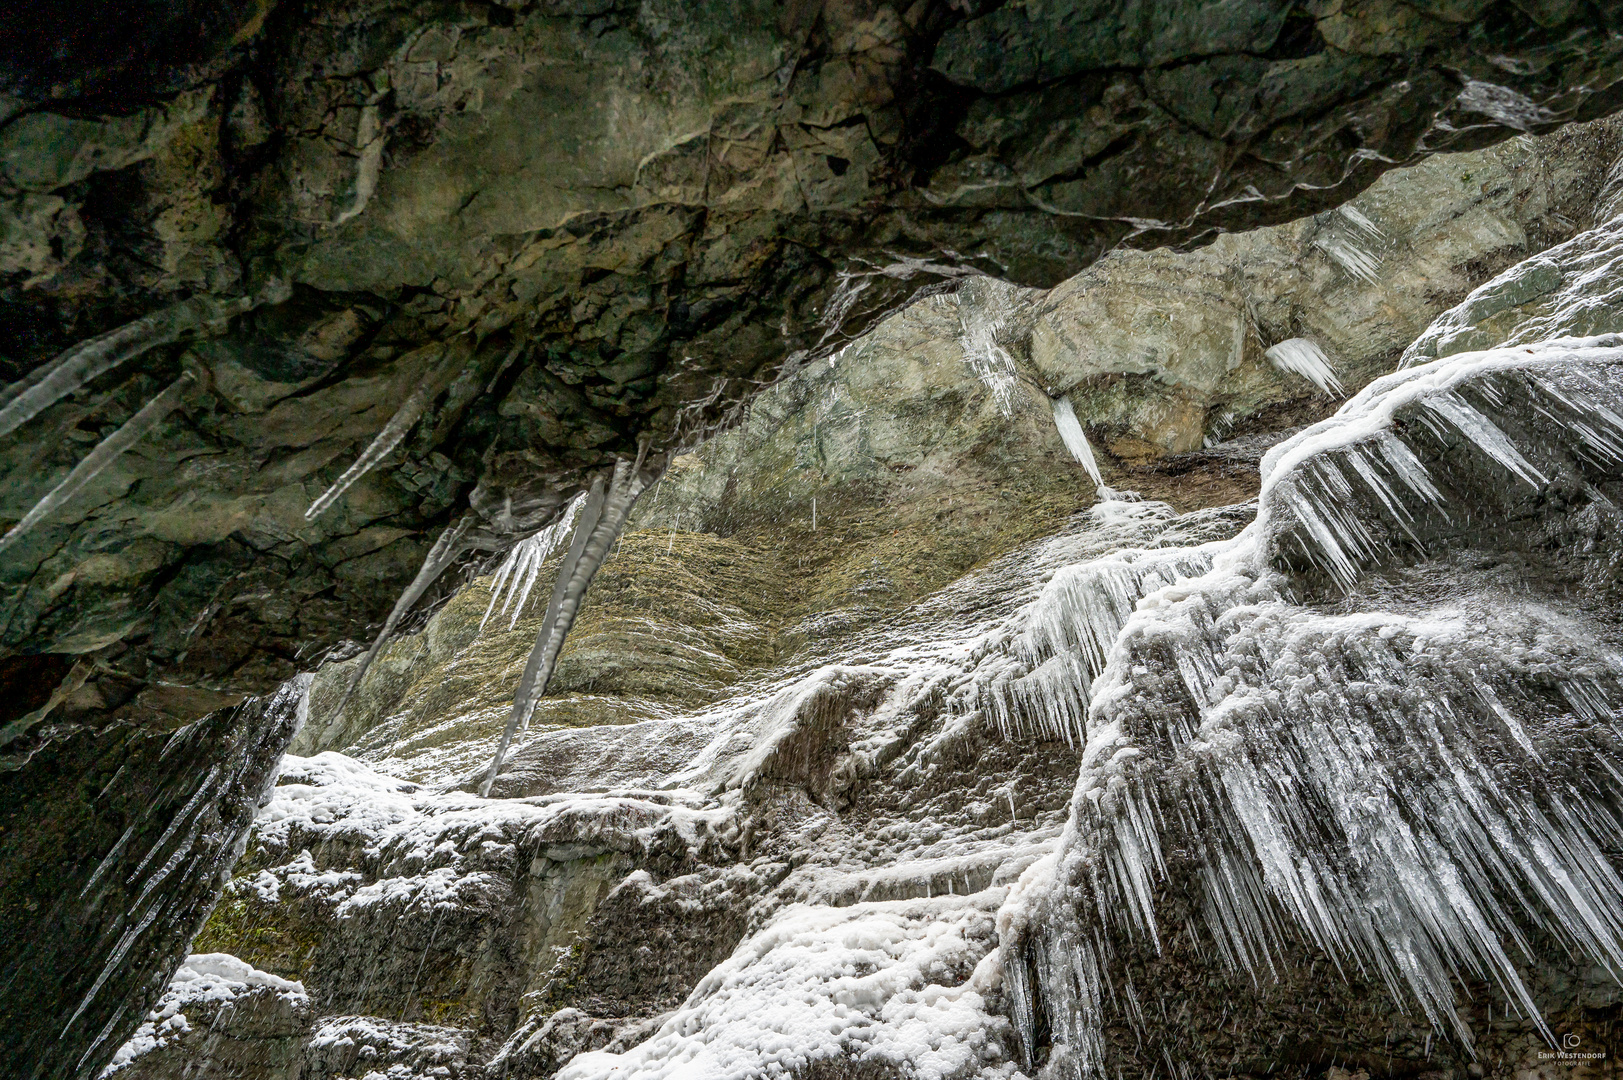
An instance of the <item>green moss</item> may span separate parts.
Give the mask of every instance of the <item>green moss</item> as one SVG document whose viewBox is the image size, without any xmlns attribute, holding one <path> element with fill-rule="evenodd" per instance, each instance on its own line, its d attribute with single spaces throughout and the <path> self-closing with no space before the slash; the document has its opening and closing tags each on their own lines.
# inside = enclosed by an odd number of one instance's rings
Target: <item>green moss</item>
<svg viewBox="0 0 1623 1080">
<path fill-rule="evenodd" d="M 317 919 L 308 916 L 305 902 L 266 902 L 256 894 L 233 896 L 228 894 L 217 906 L 191 945 L 192 952 L 222 952 L 231 954 L 261 969 L 286 978 L 302 979 L 313 965 L 315 955 L 324 937 L 324 929 Z"/>
</svg>

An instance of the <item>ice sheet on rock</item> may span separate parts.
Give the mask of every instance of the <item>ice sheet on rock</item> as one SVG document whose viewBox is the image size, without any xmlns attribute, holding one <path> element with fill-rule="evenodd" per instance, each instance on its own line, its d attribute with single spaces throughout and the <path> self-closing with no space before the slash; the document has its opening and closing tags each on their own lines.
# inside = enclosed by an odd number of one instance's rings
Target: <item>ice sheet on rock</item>
<svg viewBox="0 0 1623 1080">
<path fill-rule="evenodd" d="M 974 374 L 987 387 L 1000 413 L 1011 416 L 1014 390 L 1018 380 L 1014 358 L 999 338 L 1009 327 L 1014 311 L 1012 299 L 1014 289 L 997 281 L 976 279 L 972 286 L 966 285 L 953 300 L 957 302 L 960 324 L 959 343 L 966 363 Z"/>
<path fill-rule="evenodd" d="M 684 1005 L 651 1038 L 623 1054 L 599 1052 L 579 1055 L 557 1075 L 560 1080 L 734 1080 L 792 1073 L 816 1062 L 843 1058 L 901 1070 L 920 1080 L 1017 1075 L 1006 1051 L 1013 1034 L 1007 1022 L 989 1011 L 985 996 L 995 982 L 995 966 L 980 963 L 996 945 L 993 914 L 1004 890 L 989 890 L 973 896 L 858 905 L 841 909 L 796 905 L 744 941 L 730 958 L 701 980 Z"/>
<path fill-rule="evenodd" d="M 132 1036 L 116 1053 L 110 1064 L 101 1073 L 102 1077 L 114 1076 L 145 1055 L 166 1046 L 191 1030 L 192 1024 L 185 1011 L 207 1005 L 231 1004 L 243 995 L 264 990 L 301 1005 L 308 1005 L 309 999 L 302 983 L 285 979 L 258 969 L 232 955 L 220 953 L 190 955 L 182 962 L 161 998 Z"/>
<path fill-rule="evenodd" d="M 1534 344 L 1565 338 L 1584 339 L 1623 332 L 1623 295 L 1619 270 L 1623 265 L 1623 216 L 1618 216 L 1510 268 L 1469 293 L 1460 303 L 1439 317 L 1403 352 L 1403 366 L 1474 350 Z"/>
</svg>

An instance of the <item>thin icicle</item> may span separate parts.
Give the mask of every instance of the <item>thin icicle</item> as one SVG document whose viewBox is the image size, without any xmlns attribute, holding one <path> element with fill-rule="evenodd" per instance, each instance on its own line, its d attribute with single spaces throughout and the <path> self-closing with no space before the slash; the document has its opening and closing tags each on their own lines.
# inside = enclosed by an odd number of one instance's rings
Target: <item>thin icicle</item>
<svg viewBox="0 0 1623 1080">
<path fill-rule="evenodd" d="M 369 667 L 400 621 L 416 602 L 463 551 L 461 541 L 475 521 L 475 515 L 468 511 L 461 519 L 444 530 L 426 557 L 417 575 L 395 604 L 383 627 L 352 675 L 343 697 L 333 713 L 341 713 L 356 690 Z"/>
<path fill-rule="evenodd" d="M 536 700 L 544 694 L 560 652 L 591 581 L 621 533 L 637 499 L 647 486 L 640 473 L 646 446 L 629 468 L 623 460 L 617 463 L 606 495 L 599 480 L 595 482 L 578 521 L 570 548 L 560 566 L 553 596 L 515 696 L 513 708 L 489 771 L 481 787 L 481 795 L 488 796 L 515 731 L 521 723 L 527 727 Z"/>
<path fill-rule="evenodd" d="M 257 296 L 246 296 L 227 299 L 196 297 L 149 314 L 113 330 L 73 346 L 0 394 L 0 437 L 9 434 L 55 402 L 130 359 L 160 345 L 173 343 L 189 332 L 219 324 L 262 303 L 276 303 L 286 298 L 285 286 L 276 285 Z"/>
<path fill-rule="evenodd" d="M 1280 342 L 1266 350 L 1265 355 L 1279 370 L 1299 375 L 1309 380 L 1325 393 L 1344 397 L 1345 390 L 1335 373 L 1329 359 L 1320 346 L 1306 338 L 1292 338 Z"/>
<path fill-rule="evenodd" d="M 1056 427 L 1064 443 L 1098 488 L 1105 488 L 1102 476 L 1083 429 L 1075 414 L 1073 405 L 1068 395 L 1052 400 L 1052 406 Z"/>
<path fill-rule="evenodd" d="M 305 512 L 305 520 L 313 520 L 333 504 L 347 489 L 377 466 L 407 435 L 433 399 L 450 380 L 465 357 L 464 351 L 453 346 L 447 349 L 445 355 L 425 379 L 420 381 L 397 411 L 359 457 Z"/>
<path fill-rule="evenodd" d="M 0 554 L 17 542 L 42 520 L 57 509 L 110 465 L 180 404 L 185 391 L 196 379 L 189 371 L 179 377 L 109 436 L 103 440 L 57 485 L 34 505 L 17 524 L 0 539 Z"/>
</svg>

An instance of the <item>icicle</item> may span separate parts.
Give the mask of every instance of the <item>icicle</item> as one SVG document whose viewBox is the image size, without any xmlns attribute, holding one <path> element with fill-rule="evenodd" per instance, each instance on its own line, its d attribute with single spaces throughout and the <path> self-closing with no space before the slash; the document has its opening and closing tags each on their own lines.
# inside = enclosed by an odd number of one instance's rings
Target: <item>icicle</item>
<svg viewBox="0 0 1623 1080">
<path fill-rule="evenodd" d="M 527 725 L 536 700 L 544 694 L 558 656 L 591 581 L 624 527 L 636 500 L 647 486 L 640 475 L 647 444 L 629 468 L 623 460 L 617 463 L 606 495 L 599 479 L 595 481 L 580 516 L 570 548 L 560 566 L 553 596 L 515 695 L 513 708 L 480 793 L 487 797 L 503 761 L 510 741 L 520 723 Z"/>
<path fill-rule="evenodd" d="M 1562 347 L 1471 356 L 1384 380 L 1265 458 L 1263 512 L 1253 527 L 1212 553 L 1207 574 L 1162 586 L 1131 607 L 1133 593 L 1157 588 L 1150 561 L 1191 559 L 1199 550 L 1134 553 L 1061 570 L 1025 615 L 1027 627 L 1011 648 L 1024 663 L 1051 658 L 1021 678 L 1032 698 L 1076 684 L 1104 656 L 1087 715 L 1089 736 L 1061 863 L 1077 871 L 1023 918 L 1035 939 L 1004 941 L 1005 972 L 1013 970 L 1015 945 L 1030 950 L 1030 982 L 1054 1031 L 1054 1075 L 1096 1075 L 1090 1030 L 1074 1021 L 1097 1007 L 1110 982 L 1090 989 L 1082 919 L 1097 917 L 1101 959 L 1111 939 L 1157 941 L 1155 891 L 1168 879 L 1162 849 L 1196 852 L 1201 893 L 1198 918 L 1222 962 L 1261 981 L 1297 942 L 1321 949 L 1344 974 L 1365 973 L 1469 1049 L 1472 1036 L 1455 1003 L 1459 979 L 1486 979 L 1549 1038 L 1523 971 L 1540 934 L 1558 948 L 1623 980 L 1623 879 L 1609 854 L 1623 845 L 1623 761 L 1616 753 L 1623 661 L 1577 622 L 1446 577 L 1413 614 L 1298 605 L 1273 555 L 1289 535 L 1344 588 L 1354 585 L 1366 561 L 1429 510 L 1446 520 L 1450 501 L 1468 513 L 1499 494 L 1505 479 L 1454 453 L 1423 464 L 1404 438 L 1460 434 L 1522 481 L 1541 484 L 1546 460 L 1586 460 L 1614 475 L 1622 443 L 1616 382 L 1607 380 L 1623 349 Z M 1584 764 L 1572 780 L 1548 778 L 1548 759 Z M 1531 659 L 1555 656 L 1566 675 L 1552 685 Z M 1549 713 L 1553 689 L 1583 725 Z M 1131 1000 L 1120 1008 L 1139 1030 L 1143 1019 Z M 1535 412 L 1555 423 L 1527 425 Z"/>
<path fill-rule="evenodd" d="M 0 407 L 0 438 L 12 432 L 52 404 L 119 365 L 155 347 L 177 341 L 189 331 L 200 330 L 247 311 L 261 303 L 277 303 L 286 297 L 285 286 L 276 284 L 257 297 L 246 296 L 227 299 L 201 297 L 187 300 L 137 319 L 118 328 L 75 345 L 3 392 L 4 407 Z"/>
<path fill-rule="evenodd" d="M 1065 445 L 1083 467 L 1097 488 L 1105 490 L 1102 476 L 1083 429 L 1075 414 L 1073 405 L 1068 395 L 1051 400 L 1056 427 Z"/>
<path fill-rule="evenodd" d="M 44 496 L 0 540 L 0 553 L 12 546 L 42 520 L 57 509 L 104 470 L 179 405 L 186 389 L 196 380 L 189 371 L 179 377 L 109 436 L 98 444 L 60 483 Z"/>
<path fill-rule="evenodd" d="M 1382 258 L 1373 248 L 1385 242 L 1385 235 L 1370 219 L 1351 205 L 1345 205 L 1320 220 L 1323 224 L 1313 244 L 1351 275 L 1371 284 L 1378 284 Z"/>
<path fill-rule="evenodd" d="M 445 355 L 426 377 L 419 382 L 404 402 L 360 456 L 305 512 L 305 520 L 313 520 L 328 508 L 352 485 L 373 469 L 403 440 L 434 398 L 454 376 L 460 363 L 465 360 L 465 351 L 454 346 L 447 349 Z"/>
<path fill-rule="evenodd" d="M 1344 397 L 1345 390 L 1335 373 L 1328 357 L 1316 343 L 1306 338 L 1292 338 L 1280 342 L 1266 350 L 1265 355 L 1279 370 L 1299 375 L 1307 379 L 1325 393 Z"/>
<path fill-rule="evenodd" d="M 966 363 L 979 380 L 988 388 L 1001 414 L 1007 416 L 1012 414 L 1011 398 L 1017 379 L 1014 358 L 998 340 L 998 335 L 1008 323 L 1011 311 L 1006 293 L 983 298 L 974 294 L 984 290 L 965 289 L 958 296 L 960 331 L 958 340 Z"/>
<path fill-rule="evenodd" d="M 341 713 L 354 693 L 371 664 L 402 618 L 463 551 L 461 540 L 475 522 L 475 515 L 470 511 L 459 520 L 446 528 L 428 553 L 417 575 L 397 601 L 376 638 L 356 668 L 334 713 Z"/>
</svg>

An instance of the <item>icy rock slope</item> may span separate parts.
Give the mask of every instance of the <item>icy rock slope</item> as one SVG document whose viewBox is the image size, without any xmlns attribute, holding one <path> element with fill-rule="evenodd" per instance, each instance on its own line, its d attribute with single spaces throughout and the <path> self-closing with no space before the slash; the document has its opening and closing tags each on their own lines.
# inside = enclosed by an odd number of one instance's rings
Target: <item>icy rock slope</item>
<svg viewBox="0 0 1623 1080">
<path fill-rule="evenodd" d="M 1108 496 L 1065 528 L 856 631 L 823 634 L 719 700 L 639 722 L 530 732 L 486 801 L 453 771 L 427 785 L 395 779 L 337 753 L 290 759 L 206 942 L 307 986 L 329 1044 L 367 1050 L 307 1052 L 307 1077 L 342 1076 L 364 1058 L 401 1076 L 609 1077 L 1254 1075 L 1335 1067 L 1510 1076 L 1533 1066 L 1553 1036 L 1595 1038 L 1616 1019 L 1623 946 L 1621 690 L 1623 346 L 1605 338 L 1556 340 L 1452 356 L 1376 380 L 1332 417 L 1275 446 L 1263 460 L 1260 503 L 1179 516 L 1162 503 Z M 1559 258 L 1601 260 L 1609 224 Z M 1605 275 L 1571 277 L 1592 292 Z"/>
<path fill-rule="evenodd" d="M 1022 646 L 1033 616 L 1065 605 L 1056 573 L 1104 557 L 1112 567 L 1167 547 L 1200 565 L 1200 544 L 1232 536 L 1251 516 L 1246 507 L 1179 516 L 1162 503 L 1122 500 L 1099 505 L 1061 534 L 1030 546 L 859 635 L 833 637 L 727 702 L 665 721 L 533 733 L 502 776 L 496 799 L 394 779 L 337 752 L 289 759 L 208 940 L 305 980 L 321 1016 L 455 1020 L 467 1045 L 465 1055 L 517 1076 L 546 1075 L 580 1049 L 616 1045 L 651 1063 L 689 1061 L 693 1075 L 746 1075 L 860 1055 L 894 1066 L 914 1060 L 928 1077 L 1015 1069 L 1012 1030 L 998 1017 L 995 914 L 1013 880 L 1051 849 L 1063 823 L 1080 727 L 1028 728 L 1004 700 L 1053 645 Z M 691 998 L 701 1012 L 672 1030 L 662 1015 Z M 573 792 L 521 797 L 526 787 L 568 783 Z M 1126 619 L 1133 596 L 1122 592 L 1110 618 Z"/>
<path fill-rule="evenodd" d="M 683 1078 L 819 1074 L 948 1078 L 1266 1071 L 1316 1050 L 1341 1062 L 1465 1068 L 1473 1056 L 1508 1070 L 1576 1009 L 1607 1004 L 1623 971 L 1623 848 L 1617 499 L 1623 499 L 1623 345 L 1604 338 L 1460 355 L 1388 376 L 1266 455 L 1260 505 L 1179 515 L 1157 502 L 1107 498 L 1068 527 L 855 635 L 828 637 L 725 702 L 644 724 L 536 732 L 513 758 L 494 799 L 392 779 L 335 752 L 289 760 L 223 909 L 246 926 L 276 928 L 294 948 L 261 962 L 305 980 L 325 1025 L 379 1032 L 369 1045 L 398 1075 L 457 1075 Z M 389 1045 L 451 1048 L 411 1059 Z"/>
</svg>

